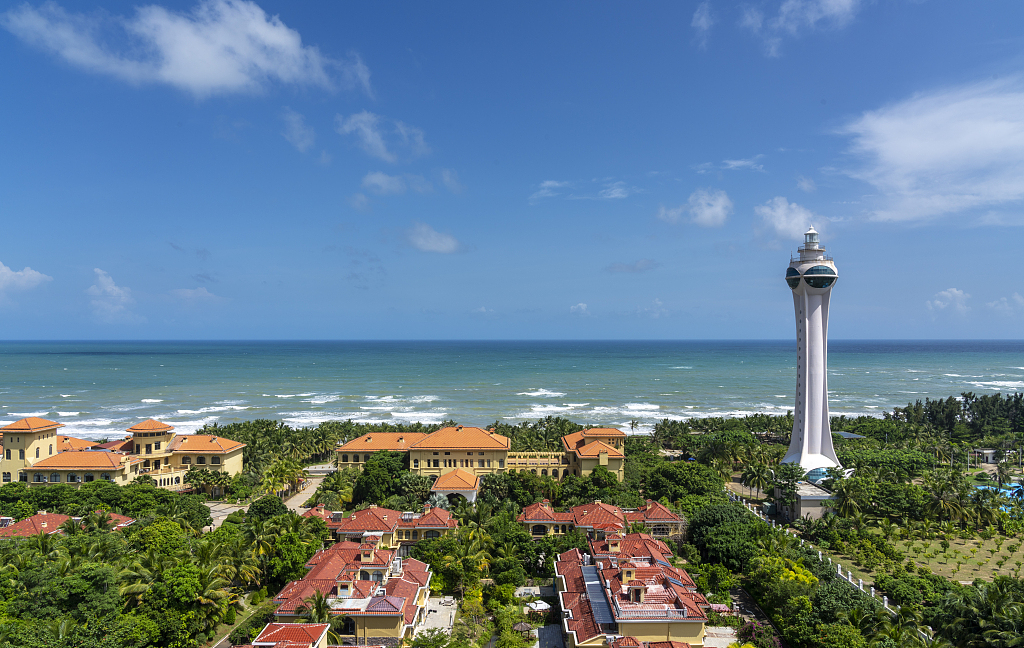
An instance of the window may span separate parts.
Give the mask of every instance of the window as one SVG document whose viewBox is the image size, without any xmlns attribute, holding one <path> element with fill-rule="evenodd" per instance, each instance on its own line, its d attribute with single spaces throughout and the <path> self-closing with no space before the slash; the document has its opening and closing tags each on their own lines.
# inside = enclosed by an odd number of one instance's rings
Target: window
<svg viewBox="0 0 1024 648">
<path fill-rule="evenodd" d="M 184 465 L 189 465 L 193 462 L 192 461 L 191 457 L 187 456 L 185 456 L 181 458 L 181 464 Z"/>
<path fill-rule="evenodd" d="M 50 476 L 49 481 L 52 483 L 58 483 L 61 481 L 59 473 L 52 473 Z"/>
<path fill-rule="evenodd" d="M 559 470 L 557 469 L 553 469 L 551 473 L 551 476 L 555 478 L 557 478 L 559 474 Z"/>
<path fill-rule="evenodd" d="M 561 533 L 565 534 L 567 531 L 567 527 L 566 525 L 562 525 L 561 528 Z"/>
<path fill-rule="evenodd" d="M 370 580 L 368 571 L 361 571 L 360 574 L 360 580 Z"/>
<path fill-rule="evenodd" d="M 112 481 L 109 473 L 101 473 L 101 480 L 106 481 Z"/>
<path fill-rule="evenodd" d="M 487 467 L 490 468 L 492 467 L 492 460 L 488 459 L 487 462 Z"/>
<path fill-rule="evenodd" d="M 206 463 L 206 458 L 202 456 L 200 456 L 196 458 L 196 464 L 201 465 L 205 465 Z"/>
<path fill-rule="evenodd" d="M 505 463 L 503 459 L 499 459 L 498 462 L 498 467 L 500 468 L 504 468 L 504 463 Z"/>
<path fill-rule="evenodd" d="M 221 458 L 217 456 L 213 456 L 215 457 L 211 457 L 211 464 L 216 465 L 220 465 L 221 463 Z"/>
<path fill-rule="evenodd" d="M 414 540 L 418 540 L 418 536 L 419 534 L 418 530 L 414 530 L 412 533 L 412 539 Z"/>
<path fill-rule="evenodd" d="M 90 482 L 94 481 L 94 475 L 91 473 L 85 473 L 84 478 L 84 482 Z"/>
<path fill-rule="evenodd" d="M 19 473 L 19 481 L 22 482 L 28 482 L 28 475 L 25 473 Z"/>
<path fill-rule="evenodd" d="M 140 444 L 135 444 L 135 454 L 140 454 Z"/>
<path fill-rule="evenodd" d="M 483 452 L 479 452 L 478 454 L 479 456 L 483 456 L 486 454 Z"/>
<path fill-rule="evenodd" d="M 547 527 L 543 525 L 534 525 L 531 530 L 531 534 L 535 536 L 543 535 L 547 535 Z"/>
<path fill-rule="evenodd" d="M 145 468 L 149 468 L 151 467 L 151 463 L 150 460 L 145 460 L 143 463 L 143 467 Z"/>
<path fill-rule="evenodd" d="M 155 450 L 158 450 L 158 452 L 161 448 L 161 442 L 155 442 L 154 446 Z"/>
<path fill-rule="evenodd" d="M 181 478 L 179 477 L 175 477 L 175 482 L 173 482 L 177 485 L 181 483 Z"/>
<path fill-rule="evenodd" d="M 485 460 L 481 460 L 478 460 L 478 466 L 479 468 L 483 468 L 485 464 Z"/>
<path fill-rule="evenodd" d="M 35 473 L 33 477 L 33 481 L 38 483 L 41 482 L 46 482 L 47 480 L 48 479 L 44 475 L 39 473 Z"/>
<path fill-rule="evenodd" d="M 440 533 L 437 531 L 432 530 L 424 532 L 424 539 L 435 539 L 440 537 Z"/>
<path fill-rule="evenodd" d="M 439 466 L 439 460 L 435 459 L 433 461 L 433 466 L 434 468 L 438 468 Z"/>
<path fill-rule="evenodd" d="M 436 456 L 440 454 L 438 452 L 434 452 L 433 451 L 432 455 Z"/>
<path fill-rule="evenodd" d="M 364 462 L 368 462 L 370 459 L 371 455 L 367 454 L 364 454 L 363 456 L 363 460 Z"/>
<path fill-rule="evenodd" d="M 6 458 L 7 460 L 11 460 L 11 451 L 12 450 L 8 449 L 6 451 Z"/>
<path fill-rule="evenodd" d="M 145 454 L 152 454 L 152 444 L 146 444 L 145 447 Z"/>
<path fill-rule="evenodd" d="M 471 452 L 467 452 L 467 456 L 473 456 L 473 453 Z"/>
<path fill-rule="evenodd" d="M 6 483 L 11 481 L 11 473 L 9 472 L 3 472 L 2 475 L 2 481 Z"/>
<path fill-rule="evenodd" d="M 349 459 L 347 454 L 343 454 L 341 457 L 341 462 L 344 463 L 348 463 Z"/>
<path fill-rule="evenodd" d="M 541 475 L 543 476 L 547 476 L 548 474 L 548 473 L 547 469 L 542 469 L 541 471 Z"/>
<path fill-rule="evenodd" d="M 25 458 L 25 453 L 24 449 L 19 449 L 19 460 L 24 460 Z"/>
<path fill-rule="evenodd" d="M 49 444 L 49 454 L 52 455 L 53 453 L 53 445 L 51 444 Z"/>
<path fill-rule="evenodd" d="M 451 453 L 449 452 L 444 452 L 445 456 L 450 456 Z"/>
<path fill-rule="evenodd" d="M 415 468 L 419 468 L 419 459 L 414 459 L 413 462 L 413 467 Z"/>
<path fill-rule="evenodd" d="M 40 457 L 40 448 L 37 447 L 35 450 L 35 457 L 38 458 Z"/>
</svg>

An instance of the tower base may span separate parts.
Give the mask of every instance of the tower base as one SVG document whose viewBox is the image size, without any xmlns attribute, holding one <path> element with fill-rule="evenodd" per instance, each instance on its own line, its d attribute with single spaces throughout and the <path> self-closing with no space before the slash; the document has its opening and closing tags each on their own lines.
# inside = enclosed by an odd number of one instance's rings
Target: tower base
<svg viewBox="0 0 1024 648">
<path fill-rule="evenodd" d="M 798 464 L 808 473 L 812 471 L 819 470 L 823 471 L 828 468 L 841 467 L 838 462 L 822 454 L 812 454 L 790 453 L 779 462 L 783 464 L 788 463 Z"/>
</svg>

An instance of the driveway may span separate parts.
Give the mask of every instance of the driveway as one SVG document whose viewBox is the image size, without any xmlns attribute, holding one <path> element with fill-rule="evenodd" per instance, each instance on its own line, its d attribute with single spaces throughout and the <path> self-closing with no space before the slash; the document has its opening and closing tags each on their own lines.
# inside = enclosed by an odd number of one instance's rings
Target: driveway
<svg viewBox="0 0 1024 648">
<path fill-rule="evenodd" d="M 223 523 L 227 516 L 236 511 L 245 511 L 247 507 L 236 505 L 228 504 L 216 501 L 206 503 L 210 510 L 213 521 L 212 525 L 203 528 L 203 531 L 211 531 L 219 527 Z"/>
<path fill-rule="evenodd" d="M 323 476 L 311 476 L 297 493 L 288 498 L 284 502 L 286 507 L 290 510 L 300 514 L 306 510 L 302 506 L 306 500 L 310 498 L 324 478 Z"/>
</svg>

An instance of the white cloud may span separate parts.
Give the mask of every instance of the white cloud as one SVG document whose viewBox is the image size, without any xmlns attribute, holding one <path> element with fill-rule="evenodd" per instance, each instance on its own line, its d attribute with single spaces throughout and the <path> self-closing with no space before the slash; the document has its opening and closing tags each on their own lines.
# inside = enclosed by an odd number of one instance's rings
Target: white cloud
<svg viewBox="0 0 1024 648">
<path fill-rule="evenodd" d="M 190 302 L 211 301 L 219 300 L 221 298 L 210 292 L 204 287 L 199 287 L 194 289 L 175 289 L 170 291 L 170 294 L 176 298 Z"/>
<path fill-rule="evenodd" d="M 678 222 L 686 210 L 687 206 L 682 206 L 674 208 L 667 208 L 663 205 L 659 205 L 659 209 L 656 217 L 662 220 L 670 223 L 674 223 Z"/>
<path fill-rule="evenodd" d="M 698 6 L 692 18 L 691 25 L 695 32 L 695 41 L 702 49 L 706 48 L 711 30 L 716 21 L 710 10 L 710 1 L 705 1 Z"/>
<path fill-rule="evenodd" d="M 1016 79 L 983 83 L 924 93 L 867 113 L 845 126 L 841 132 L 853 137 L 852 153 L 863 158 L 864 165 L 849 174 L 873 185 L 881 196 L 881 203 L 873 214 L 874 219 L 896 221 L 917 220 L 978 208 L 993 208 L 1024 200 L 1024 79 Z"/>
<path fill-rule="evenodd" d="M 649 317 L 653 319 L 658 319 L 669 315 L 669 311 L 664 306 L 663 302 L 657 298 L 653 300 L 651 305 L 647 307 L 638 307 L 637 311 L 637 315 Z"/>
<path fill-rule="evenodd" d="M 430 150 L 425 142 L 423 131 L 399 121 L 390 119 L 364 110 L 347 118 L 341 115 L 336 115 L 336 131 L 342 135 L 352 135 L 356 138 L 358 146 L 369 155 L 388 162 L 398 162 L 400 152 L 407 157 L 415 157 L 428 154 Z"/>
<path fill-rule="evenodd" d="M 758 154 L 751 158 L 741 159 L 731 159 L 723 160 L 722 164 L 722 168 L 728 170 L 743 170 L 764 171 L 763 165 L 758 162 L 760 158 L 764 157 L 763 154 Z"/>
<path fill-rule="evenodd" d="M 87 294 L 91 296 L 91 304 L 94 315 L 99 321 L 107 323 L 135 323 L 145 320 L 129 309 L 134 302 L 130 288 L 118 286 L 107 272 L 95 267 L 96 283 L 86 290 Z"/>
<path fill-rule="evenodd" d="M 779 235 L 791 239 L 802 240 L 805 232 L 813 224 L 819 232 L 823 231 L 823 219 L 800 205 L 788 202 L 785 197 L 776 197 L 763 204 L 754 208 L 756 214 Z"/>
<path fill-rule="evenodd" d="M 107 74 L 131 83 L 163 83 L 202 97 L 214 94 L 260 91 L 270 81 L 299 85 L 360 87 L 370 95 L 369 71 L 356 54 L 344 62 L 323 57 L 316 47 L 304 46 L 298 32 L 288 27 L 276 16 L 269 16 L 255 3 L 242 0 L 203 0 L 189 12 L 174 12 L 155 5 L 138 7 L 134 17 L 97 18 L 69 13 L 53 2 L 45 3 L 38 9 L 25 4 L 0 15 L 0 24 L 27 43 L 56 55 L 73 65 L 92 72 Z M 118 38 L 104 40 L 100 34 L 114 35 Z M 341 79 L 333 79 L 330 71 L 336 71 Z"/>
<path fill-rule="evenodd" d="M 445 168 L 441 170 L 441 176 L 442 182 L 449 191 L 456 194 L 461 193 L 465 188 L 460 181 L 457 172 L 454 170 Z"/>
<path fill-rule="evenodd" d="M 407 232 L 409 242 L 416 248 L 422 251 L 446 254 L 454 253 L 462 249 L 459 241 L 451 235 L 438 232 L 425 223 L 418 223 Z"/>
<path fill-rule="evenodd" d="M 391 176 L 382 172 L 372 172 L 363 177 L 362 184 L 363 188 L 379 195 L 396 194 L 400 194 L 406 192 L 406 184 L 402 177 L 398 176 Z"/>
<path fill-rule="evenodd" d="M 570 307 L 570 313 L 578 315 L 584 317 L 590 316 L 591 314 L 586 303 L 580 303 L 577 304 Z"/>
<path fill-rule="evenodd" d="M 798 188 L 808 193 L 814 192 L 816 189 L 816 184 L 813 179 L 800 175 L 797 178 L 797 184 Z"/>
<path fill-rule="evenodd" d="M 970 295 L 961 290 L 955 288 L 951 288 L 946 290 L 941 291 L 935 295 L 935 299 L 926 302 L 928 309 L 934 311 L 943 311 L 945 310 L 954 311 L 962 315 L 971 309 L 967 304 Z"/>
<path fill-rule="evenodd" d="M 362 188 L 379 195 L 398 194 L 404 194 L 408 188 L 419 193 L 430 193 L 433 189 L 433 185 L 422 176 L 409 174 L 402 176 L 394 176 L 381 172 L 370 172 L 362 179 Z"/>
<path fill-rule="evenodd" d="M 29 290 L 34 288 L 45 282 L 53 280 L 51 277 L 27 267 L 19 271 L 15 271 L 0 262 L 0 294 L 8 291 Z"/>
<path fill-rule="evenodd" d="M 746 7 L 739 24 L 764 40 L 768 56 L 779 56 L 782 38 L 787 36 L 795 37 L 805 30 L 812 30 L 822 27 L 839 29 L 847 25 L 856 15 L 862 4 L 860 0 L 783 0 L 775 16 L 768 16 L 758 8 Z"/>
<path fill-rule="evenodd" d="M 657 268 L 660 264 L 653 260 L 649 259 L 641 259 L 634 263 L 630 264 L 617 262 L 610 265 L 606 268 L 607 271 L 615 273 L 642 273 Z"/>
<path fill-rule="evenodd" d="M 733 210 L 733 204 L 725 191 L 719 190 L 718 191 L 699 189 L 692 193 L 688 200 L 688 207 L 694 224 L 704 227 L 719 227 L 725 224 L 727 217 Z"/>
<path fill-rule="evenodd" d="M 328 154 L 326 150 L 323 150 L 319 156 L 318 161 L 320 164 L 325 166 L 330 164 L 332 158 L 330 154 Z"/>
<path fill-rule="evenodd" d="M 369 206 L 369 199 L 365 194 L 357 193 L 349 198 L 349 204 L 354 208 L 361 211 L 367 209 Z"/>
<path fill-rule="evenodd" d="M 530 201 L 557 196 L 561 193 L 559 190 L 567 187 L 571 184 L 566 181 L 547 180 L 540 183 L 538 190 L 530 196 Z"/>
<path fill-rule="evenodd" d="M 1024 297 L 1018 293 L 1014 293 L 1010 298 L 1004 297 L 992 302 L 985 304 L 990 308 L 1004 314 L 1012 314 L 1024 310 Z"/>
<path fill-rule="evenodd" d="M 627 187 L 625 182 L 619 181 L 607 184 L 605 188 L 598 193 L 598 196 L 603 199 L 620 199 L 628 197 L 630 194 L 630 189 Z"/>
<path fill-rule="evenodd" d="M 295 111 L 288 107 L 285 107 L 282 117 L 285 123 L 285 129 L 282 134 L 286 140 L 301 152 L 305 152 L 315 144 L 315 131 L 310 127 L 306 126 L 303 115 Z"/>
</svg>

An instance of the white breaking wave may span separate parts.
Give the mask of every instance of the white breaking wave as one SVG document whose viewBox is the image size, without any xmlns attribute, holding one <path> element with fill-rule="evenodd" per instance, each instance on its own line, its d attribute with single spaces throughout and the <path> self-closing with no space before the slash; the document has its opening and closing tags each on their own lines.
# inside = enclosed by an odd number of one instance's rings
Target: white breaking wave
<svg viewBox="0 0 1024 648">
<path fill-rule="evenodd" d="M 320 405 L 336 401 L 340 399 L 340 395 L 317 395 L 310 398 L 301 401 L 316 405 Z"/>
<path fill-rule="evenodd" d="M 144 403 L 154 404 L 163 402 L 163 400 L 161 399 L 142 399 L 141 402 Z"/>
<path fill-rule="evenodd" d="M 9 412 L 8 415 L 15 416 L 23 418 L 32 417 L 41 417 L 49 414 L 49 411 L 43 411 L 41 412 L 20 413 L 14 412 Z"/>
<path fill-rule="evenodd" d="M 566 394 L 562 392 L 558 392 L 545 389 L 534 389 L 533 391 L 521 392 L 516 394 L 521 396 L 540 397 L 548 398 L 553 397 L 564 397 Z"/>
<path fill-rule="evenodd" d="M 989 389 L 994 391 L 1003 390 L 1020 390 L 1024 389 L 1024 381 L 991 381 L 989 382 L 970 382 L 969 384 L 973 385 L 979 388 Z"/>
<path fill-rule="evenodd" d="M 233 411 L 240 411 L 250 409 L 246 406 L 228 405 L 221 406 L 216 406 L 204 407 L 197 410 L 179 409 L 176 413 L 180 415 L 192 415 L 218 412 Z"/>
<path fill-rule="evenodd" d="M 659 410 L 660 406 L 655 404 L 645 403 L 628 403 L 624 406 L 630 411 L 637 410 Z"/>
<path fill-rule="evenodd" d="M 57 411 L 58 416 L 77 416 L 81 414 L 81 412 L 69 412 Z"/>
</svg>

